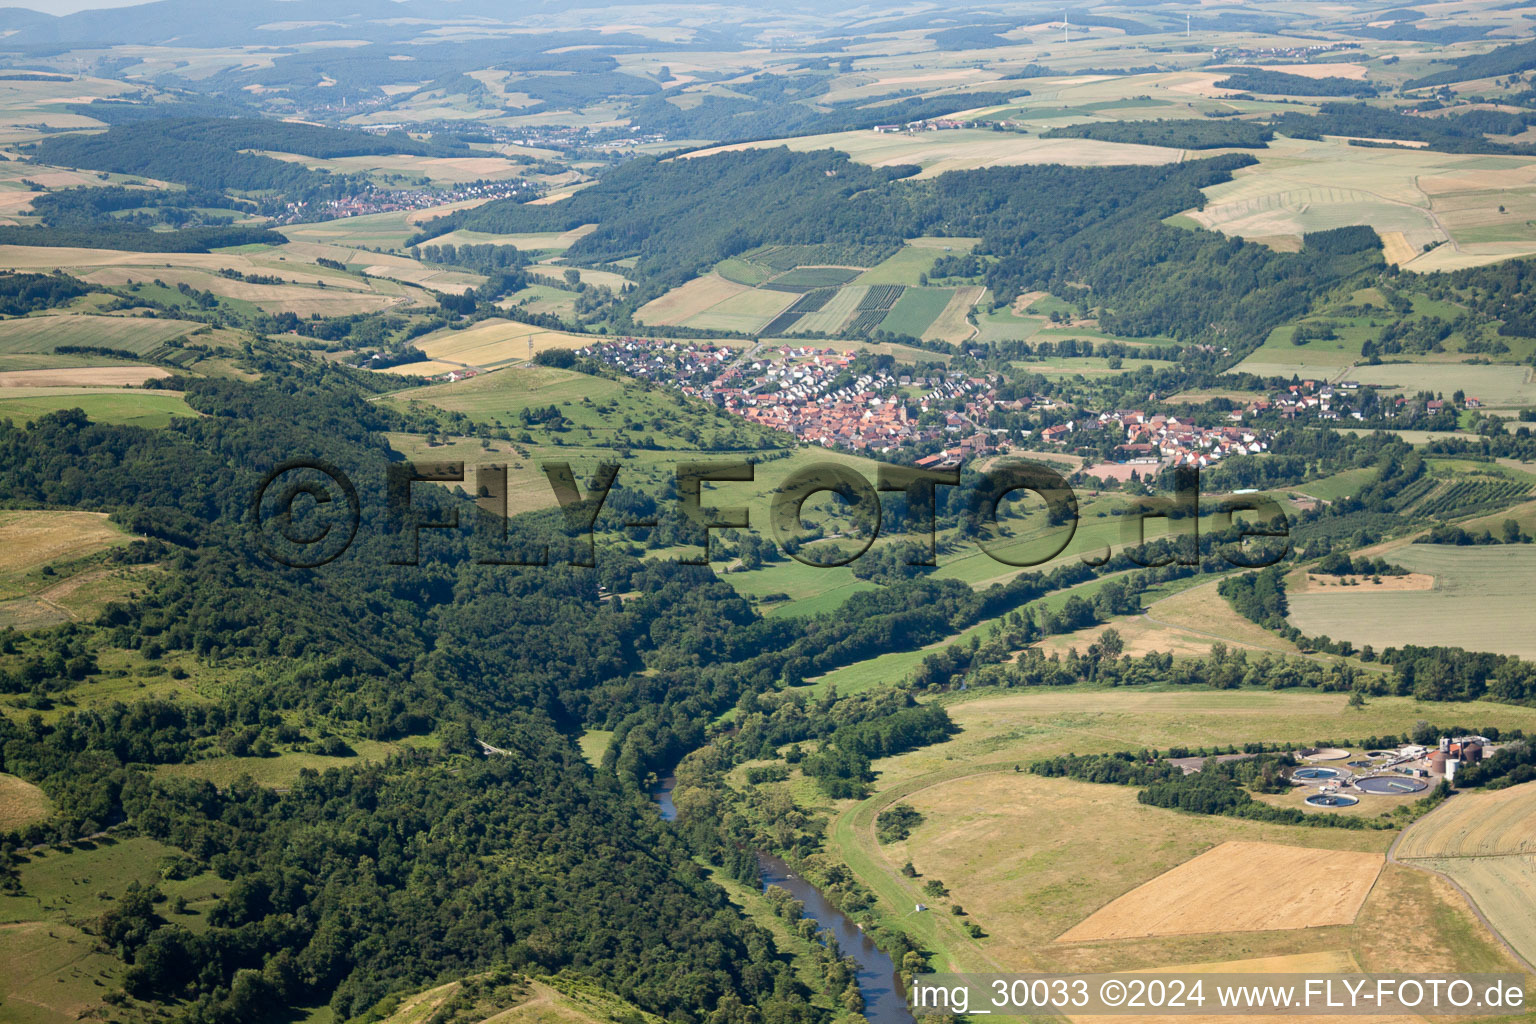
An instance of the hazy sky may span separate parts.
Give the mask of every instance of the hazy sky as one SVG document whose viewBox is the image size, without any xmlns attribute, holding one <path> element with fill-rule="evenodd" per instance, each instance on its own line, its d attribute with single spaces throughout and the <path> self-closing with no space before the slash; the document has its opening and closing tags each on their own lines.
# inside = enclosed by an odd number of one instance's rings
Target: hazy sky
<svg viewBox="0 0 1536 1024">
<path fill-rule="evenodd" d="M 0 6 L 22 7 L 57 15 L 74 13 L 78 11 L 127 6 L 148 1 L 146 0 L 4 0 Z"/>
</svg>

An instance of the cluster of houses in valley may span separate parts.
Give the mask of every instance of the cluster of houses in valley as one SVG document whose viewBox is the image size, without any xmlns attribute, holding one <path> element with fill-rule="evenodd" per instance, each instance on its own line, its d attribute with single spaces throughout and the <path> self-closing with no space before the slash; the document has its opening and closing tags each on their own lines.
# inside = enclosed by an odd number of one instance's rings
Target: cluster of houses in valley
<svg viewBox="0 0 1536 1024">
<path fill-rule="evenodd" d="M 1230 456 L 1262 453 L 1268 450 L 1272 433 L 1239 425 L 1203 426 L 1188 418 L 1129 410 L 1101 413 L 1087 420 L 1070 422 L 1047 428 L 1040 433 L 1044 441 L 1071 445 L 1084 443 L 1083 439 L 1095 432 L 1107 430 L 1125 440 L 1112 449 L 1110 461 L 1084 468 L 1084 474 L 1101 479 L 1123 481 L 1154 476 L 1163 466 L 1188 466 L 1204 468 Z"/>
<path fill-rule="evenodd" d="M 1219 424 L 1197 422 L 1195 417 L 1129 410 L 1096 413 L 1073 410 L 1046 396 L 1021 397 L 1007 390 L 1000 376 L 929 370 L 927 377 L 871 366 L 859 353 L 808 345 L 743 350 L 713 343 L 627 337 L 581 349 L 579 355 L 602 362 L 636 378 L 672 387 L 750 421 L 782 430 L 809 444 L 884 454 L 908 451 L 920 468 L 950 468 L 974 457 L 1021 449 L 1095 449 L 1105 459 L 1083 471 L 1099 479 L 1124 481 L 1153 476 L 1166 466 L 1205 467 L 1234 456 L 1268 451 L 1274 432 L 1244 421 L 1251 412 L 1332 409 L 1334 388 L 1308 381 L 1231 413 Z M 1042 428 L 1025 414 L 1044 414 L 1050 425 Z"/>
<path fill-rule="evenodd" d="M 1236 63 L 1306 62 L 1322 55 L 1335 52 L 1362 49 L 1359 43 L 1346 42 L 1282 47 L 1217 47 L 1212 50 L 1213 60 L 1225 63 Z"/>
<path fill-rule="evenodd" d="M 1349 380 L 1332 383 L 1307 380 L 1290 385 L 1266 398 L 1253 400 L 1242 410 L 1228 413 L 1232 421 L 1252 420 L 1273 416 L 1282 421 L 1306 420 L 1335 421 L 1341 420 L 1394 419 L 1403 415 L 1427 414 L 1433 416 L 1449 409 L 1480 409 L 1483 403 L 1478 397 L 1456 393 L 1451 400 L 1428 397 L 1427 393 L 1414 396 L 1401 394 L 1381 395 L 1376 387 Z"/>
<path fill-rule="evenodd" d="M 883 134 L 913 133 L 931 131 L 956 130 L 968 126 L 969 123 L 952 118 L 935 118 L 931 119 L 922 119 L 902 124 L 875 125 L 872 130 L 876 133 Z"/>
<path fill-rule="evenodd" d="M 956 453 L 977 454 L 998 451 L 999 436 L 983 427 L 1001 379 L 960 374 L 915 376 L 882 370 L 856 371 L 857 354 L 817 346 L 785 346 L 749 354 L 710 344 L 625 338 L 581 350 L 580 354 L 611 365 L 637 378 L 666 383 L 742 418 L 791 433 L 804 442 L 859 451 L 892 452 L 904 447 L 954 442 Z"/>
<path fill-rule="evenodd" d="M 484 181 L 457 185 L 447 188 L 371 189 L 337 199 L 314 203 L 299 201 L 287 203 L 285 211 L 273 219 L 277 225 L 356 217 L 372 214 L 423 209 L 471 199 L 489 200 L 531 195 L 540 191 L 538 184 L 528 180 Z"/>
</svg>

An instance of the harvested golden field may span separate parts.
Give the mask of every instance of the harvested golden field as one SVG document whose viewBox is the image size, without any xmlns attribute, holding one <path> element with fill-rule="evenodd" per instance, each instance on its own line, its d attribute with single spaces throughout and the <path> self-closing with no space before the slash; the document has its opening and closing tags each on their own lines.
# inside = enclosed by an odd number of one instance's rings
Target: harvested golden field
<svg viewBox="0 0 1536 1024">
<path fill-rule="evenodd" d="M 439 245 L 486 244 L 509 245 L 526 250 L 564 250 L 597 228 L 597 224 L 586 224 L 570 230 L 561 232 L 538 232 L 507 234 L 495 234 L 466 230 L 458 230 L 433 238 L 428 244 Z"/>
<path fill-rule="evenodd" d="M 281 246 L 281 252 L 302 261 L 302 274 L 290 258 L 282 271 L 284 275 L 299 281 L 325 279 L 330 286 L 356 287 L 358 282 L 332 269 L 316 265 L 315 261 L 320 258 L 335 260 L 375 277 L 384 277 L 448 293 L 458 293 L 484 283 L 483 275 L 438 268 L 405 256 L 372 252 L 344 245 L 301 241 Z"/>
<path fill-rule="evenodd" d="M 0 511 L 0 596 L 12 596 L 24 592 L 21 579 L 29 573 L 53 562 L 77 559 L 126 541 L 126 535 L 99 512 L 51 511 Z"/>
<path fill-rule="evenodd" d="M 32 823 L 44 820 L 50 812 L 51 804 L 45 794 L 35 786 L 13 775 L 0 772 L 0 830 L 18 829 Z"/>
<path fill-rule="evenodd" d="M 732 282 L 717 274 L 712 273 L 693 279 L 646 304 L 637 311 L 636 318 L 639 322 L 663 325 L 677 325 L 735 296 L 751 290 L 749 286 Z"/>
<path fill-rule="evenodd" d="M 142 385 L 146 380 L 170 377 L 169 371 L 156 366 L 115 365 L 111 366 L 90 366 L 12 371 L 0 371 L 0 387 L 87 386 L 129 387 Z"/>
<path fill-rule="evenodd" d="M 525 361 L 541 351 L 558 348 L 577 349 L 591 344 L 591 338 L 550 330 L 519 322 L 490 319 L 462 331 L 442 331 L 424 337 L 415 343 L 431 360 L 452 366 L 491 368 L 513 362 Z M 432 372 L 421 362 L 389 368 L 386 372 L 410 375 Z"/>
<path fill-rule="evenodd" d="M 1289 74 L 1301 77 L 1316 79 L 1334 77 L 1356 80 L 1364 80 L 1366 76 L 1366 66 L 1355 63 L 1334 63 L 1304 64 L 1276 64 L 1259 66 L 1264 70 Z"/>
<path fill-rule="evenodd" d="M 334 279 L 321 286 L 316 283 L 321 277 L 313 276 L 304 284 L 305 277 L 290 270 L 298 280 L 293 283 L 274 285 L 235 280 L 199 270 L 135 268 L 103 268 L 83 275 L 82 279 L 94 284 L 116 286 L 160 280 L 172 286 L 183 284 L 227 298 L 251 303 L 268 313 L 293 312 L 302 319 L 317 314 L 327 317 L 379 311 L 405 302 L 400 296 L 380 294 L 366 283 L 349 278 Z"/>
<path fill-rule="evenodd" d="M 1536 782 L 1505 789 L 1478 793 L 1460 793 L 1434 812 L 1417 821 L 1404 832 L 1395 853 L 1401 859 L 1492 856 L 1499 855 L 1536 854 Z"/>
<path fill-rule="evenodd" d="M 1422 591 L 1434 589 L 1435 577 L 1424 573 L 1410 573 L 1405 575 L 1376 577 L 1357 575 L 1335 576 L 1331 575 L 1306 573 L 1302 585 L 1291 589 L 1296 593 L 1301 593 L 1359 588 L 1359 593 Z"/>
<path fill-rule="evenodd" d="M 341 174 L 386 175 L 393 174 L 428 178 L 435 183 L 458 183 L 482 180 L 498 180 L 523 174 L 523 167 L 499 156 L 471 157 L 436 157 L 405 154 L 378 154 L 321 159 L 302 155 L 272 151 L 254 151 L 272 158 Z"/>
<path fill-rule="evenodd" d="M 1408 242 L 1404 232 L 1400 231 L 1389 231 L 1381 234 L 1383 244 L 1384 258 L 1389 264 L 1402 265 L 1416 258 L 1421 253 Z"/>
<path fill-rule="evenodd" d="M 1069 942 L 1149 936 L 1294 929 L 1348 924 L 1354 921 L 1384 861 L 1382 855 L 1366 852 L 1328 851 L 1266 843 L 1226 842 L 1118 898 L 1060 936 L 1057 941 Z"/>
<path fill-rule="evenodd" d="M 1370 224 L 1383 237 L 1387 259 L 1414 271 L 1451 270 L 1536 253 L 1536 167 L 1526 158 L 1497 155 L 1451 154 L 1396 145 L 1380 148 L 1352 146 L 1349 139 L 1330 136 L 1318 141 L 1279 137 L 1257 154 L 1258 163 L 1235 172 L 1230 180 L 1204 189 L 1208 201 L 1203 209 L 1185 211 L 1185 215 L 1204 227 L 1247 238 L 1293 235 L 1357 224 Z"/>
<path fill-rule="evenodd" d="M 947 305 L 923 333 L 924 340 L 941 340 L 951 342 L 960 342 L 970 339 L 977 331 L 968 319 L 968 315 L 981 299 L 986 290 L 983 286 L 966 286 L 957 289 Z"/>
</svg>

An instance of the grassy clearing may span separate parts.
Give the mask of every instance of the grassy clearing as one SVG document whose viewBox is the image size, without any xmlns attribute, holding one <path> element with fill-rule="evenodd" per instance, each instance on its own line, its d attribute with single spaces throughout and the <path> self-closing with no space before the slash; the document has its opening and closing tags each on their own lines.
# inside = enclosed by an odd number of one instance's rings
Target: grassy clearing
<svg viewBox="0 0 1536 1024">
<path fill-rule="evenodd" d="M 1083 652 L 1099 641 L 1105 631 L 1112 628 L 1119 634 L 1124 645 L 1124 652 L 1136 658 L 1151 653 L 1165 653 L 1180 657 L 1201 657 L 1209 654 L 1216 643 L 1224 641 L 1154 622 L 1143 616 L 1129 616 L 1116 619 L 1106 624 L 1090 627 L 1071 633 L 1055 635 L 1039 642 L 1035 646 L 1049 654 L 1054 653 L 1065 654 L 1071 650 Z"/>
<path fill-rule="evenodd" d="M 1309 636 L 1326 635 L 1381 649 L 1409 644 L 1454 646 L 1536 658 L 1536 637 L 1527 626 L 1536 614 L 1536 600 L 1529 583 L 1536 570 L 1536 551 L 1527 546 L 1462 548 L 1433 545 L 1411 545 L 1390 552 L 1387 557 L 1397 565 L 1435 577 L 1433 590 L 1378 592 L 1365 588 L 1350 588 L 1346 591 L 1299 593 L 1290 598 L 1290 621 Z"/>
<path fill-rule="evenodd" d="M 868 287 L 860 285 L 841 287 L 821 310 L 803 315 L 796 325 L 798 330 L 826 334 L 837 334 L 854 317 L 857 307 L 867 293 Z"/>
<path fill-rule="evenodd" d="M 209 872 L 183 880 L 162 879 L 161 866 L 179 852 L 148 838 L 137 837 L 118 840 L 109 837 L 29 853 L 19 868 L 20 894 L 0 896 L 0 959 L 7 967 L 0 975 L 0 993 L 5 1019 L 40 1024 L 63 1024 L 92 1016 L 115 1017 L 102 1003 L 103 996 L 120 985 L 124 965 L 109 953 L 100 952 L 98 940 L 83 930 L 114 905 L 130 884 L 156 885 L 169 897 L 182 896 L 187 902 L 187 913 L 178 915 L 163 904 L 159 912 L 194 931 L 204 930 L 206 913 L 225 884 Z"/>
<path fill-rule="evenodd" d="M 706 450 L 774 447 L 776 440 L 773 432 L 726 415 L 703 403 L 631 382 L 594 377 L 572 371 L 538 366 L 512 366 L 455 382 L 394 393 L 382 401 L 401 409 L 416 401 L 463 414 L 488 427 L 506 428 L 524 445 L 624 448 Z M 561 415 L 561 423 L 522 422 L 526 410 L 546 410 L 553 405 Z M 487 453 L 473 461 L 490 461 Z"/>
<path fill-rule="evenodd" d="M 1147 617 L 1156 623 L 1234 645 L 1283 653 L 1298 653 L 1298 649 L 1287 641 L 1235 612 L 1217 590 L 1216 581 L 1191 588 L 1152 605 L 1147 610 Z"/>
<path fill-rule="evenodd" d="M 186 336 L 205 327 L 200 323 L 170 319 L 86 315 L 82 314 L 59 314 L 0 320 L 0 354 L 19 354 L 52 353 L 59 345 L 88 345 L 119 349 L 145 356 L 172 338 Z"/>
<path fill-rule="evenodd" d="M 9 418 L 19 424 L 33 421 L 50 412 L 79 408 L 94 422 L 159 428 L 168 425 L 174 417 L 196 417 L 196 412 L 186 405 L 181 392 L 158 390 L 150 391 L 108 388 L 34 387 L 12 387 L 0 392 L 0 419 Z"/>
<path fill-rule="evenodd" d="M 978 333 L 979 339 L 985 341 L 1018 340 L 1027 340 L 1041 330 L 1045 322 L 1043 318 L 1019 313 L 1006 305 L 991 312 L 979 313 L 977 317 Z"/>
<path fill-rule="evenodd" d="M 127 599 L 150 584 L 162 570 L 155 566 L 102 566 L 87 564 L 56 582 L 48 583 L 49 578 L 39 575 L 32 590 L 24 595 L 0 600 L 0 628 L 12 627 L 23 631 L 61 624 L 68 621 L 81 622 L 93 619 L 108 602 Z"/>
<path fill-rule="evenodd" d="M 930 272 L 935 261 L 942 255 L 969 252 L 976 243 L 976 239 L 953 239 L 925 238 L 909 240 L 908 244 L 878 265 L 866 271 L 853 281 L 859 285 L 902 285 L 915 288 L 919 285 L 919 276 Z"/>
<path fill-rule="evenodd" d="M 747 289 L 730 296 L 703 311 L 687 318 L 685 326 L 702 330 L 718 330 L 754 334 L 760 331 L 771 321 L 800 297 L 796 292 L 765 289 Z"/>
<path fill-rule="evenodd" d="M 113 546 L 127 543 L 130 537 L 101 513 L 50 510 L 0 512 L 0 599 L 14 597 L 31 591 L 51 581 L 50 577 L 39 574 L 46 565 L 80 560 Z"/>
<path fill-rule="evenodd" d="M 1411 393 L 1426 390 L 1449 395 L 1456 390 L 1463 390 L 1468 396 L 1479 398 L 1485 407 L 1506 409 L 1528 407 L 1536 402 L 1536 381 L 1531 367 L 1443 363 L 1412 363 L 1354 367 L 1348 374 L 1363 383 Z"/>
<path fill-rule="evenodd" d="M 588 729 L 583 733 L 578 742 L 584 758 L 595 767 L 599 766 L 603 755 L 612 740 L 614 732 L 604 730 Z"/>
<path fill-rule="evenodd" d="M 401 749 L 399 744 L 349 738 L 347 742 L 357 753 L 357 757 L 338 758 L 289 750 L 266 758 L 219 756 L 185 763 L 158 766 L 157 773 L 167 777 L 204 779 L 222 788 L 246 777 L 260 785 L 281 789 L 291 786 L 303 770 L 307 769 L 322 773 L 331 768 L 352 768 L 369 761 L 380 762 Z"/>
<path fill-rule="evenodd" d="M 13 775 L 0 772 L 0 830 L 19 829 L 33 823 L 45 820 L 51 812 L 51 803 L 43 792 L 35 786 Z"/>
<path fill-rule="evenodd" d="M 1375 478 L 1377 472 L 1372 469 L 1356 469 L 1345 471 L 1299 485 L 1297 491 L 1311 497 L 1331 502 L 1356 493 Z"/>
<path fill-rule="evenodd" d="M 498 1024 L 599 1024 L 619 1020 L 640 1024 L 659 1024 L 660 1020 L 586 981 L 573 978 L 543 979 L 523 977 L 520 981 L 498 990 L 496 998 L 487 998 L 475 1006 L 462 1020 L 494 1022 Z M 426 1024 L 440 1008 L 463 989 L 463 982 L 451 982 L 419 993 L 392 1000 L 394 1007 L 383 1020 L 381 1024 Z"/>
<path fill-rule="evenodd" d="M 919 337 L 924 335 L 955 298 L 955 290 L 943 288 L 907 288 L 880 324 L 880 328 L 889 332 Z"/>
</svg>

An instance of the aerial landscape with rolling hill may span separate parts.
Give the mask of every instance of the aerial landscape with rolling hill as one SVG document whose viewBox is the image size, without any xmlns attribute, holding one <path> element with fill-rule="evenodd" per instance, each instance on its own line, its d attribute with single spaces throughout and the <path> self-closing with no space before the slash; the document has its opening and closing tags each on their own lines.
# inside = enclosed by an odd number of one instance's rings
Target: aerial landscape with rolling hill
<svg viewBox="0 0 1536 1024">
<path fill-rule="evenodd" d="M 0 10 L 0 1024 L 859 1024 L 958 1024 L 992 1014 L 1035 1020 L 1225 1020 L 1219 979 L 1477 979 L 1478 1006 L 1265 1002 L 1261 1020 L 1535 1021 L 1536 970 L 1536 8 L 1500 0 L 1248 0 L 937 4 L 426 0 L 38 1 Z M 1194 1005 L 1051 1002 L 1050 988 L 1106 978 L 1203 993 Z"/>
</svg>

